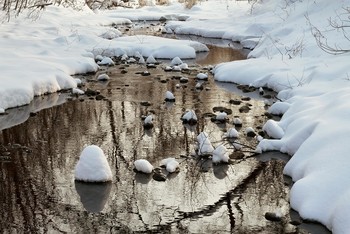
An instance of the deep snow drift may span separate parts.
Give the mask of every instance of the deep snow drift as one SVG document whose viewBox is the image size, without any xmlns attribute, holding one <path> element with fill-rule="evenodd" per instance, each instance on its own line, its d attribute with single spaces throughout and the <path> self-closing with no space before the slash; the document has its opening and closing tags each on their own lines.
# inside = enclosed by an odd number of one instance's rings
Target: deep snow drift
<svg viewBox="0 0 350 234">
<path fill-rule="evenodd" d="M 291 192 L 291 206 L 299 212 L 303 218 L 320 221 L 335 233 L 350 233 L 350 172 L 348 168 L 350 161 L 347 144 L 350 140 L 350 126 L 347 122 L 350 117 L 350 81 L 349 53 L 333 55 L 321 50 L 312 34 L 322 33 L 331 47 L 349 49 L 350 43 L 347 38 L 349 27 L 338 29 L 330 26 L 328 21 L 347 24 L 349 1 L 309 0 L 302 1 L 282 0 L 266 0 L 261 4 L 248 5 L 246 1 L 204 1 L 190 9 L 185 9 L 179 3 L 161 7 L 147 7 L 139 9 L 117 9 L 110 11 L 91 12 L 88 8 L 78 12 L 57 7 L 48 7 L 37 21 L 28 23 L 24 16 L 2 24 L 0 30 L 0 69 L 0 113 L 8 108 L 29 103 L 34 96 L 63 89 L 76 87 L 76 81 L 69 75 L 97 70 L 98 66 L 93 59 L 98 55 L 109 56 L 126 54 L 130 56 L 140 53 L 146 57 L 154 53 L 161 57 L 193 57 L 196 51 L 205 50 L 203 44 L 186 41 L 174 44 L 173 50 L 168 47 L 174 41 L 159 41 L 155 38 L 143 36 L 126 38 L 119 37 L 120 33 L 117 29 L 105 26 L 113 24 L 130 23 L 130 20 L 157 20 L 161 17 L 174 20 L 167 23 L 165 31 L 180 34 L 192 34 L 209 37 L 222 38 L 240 42 L 243 46 L 254 49 L 246 60 L 217 65 L 214 71 L 216 80 L 247 84 L 259 87 L 269 87 L 279 92 L 278 97 L 281 101 L 270 107 L 270 113 L 284 114 L 281 120 L 277 122 L 270 121 L 263 127 L 269 134 L 278 139 L 263 139 L 258 146 L 260 150 L 279 150 L 293 156 L 286 166 L 284 172 L 292 177 L 295 182 Z M 181 51 L 182 55 L 177 55 L 175 51 Z"/>
</svg>

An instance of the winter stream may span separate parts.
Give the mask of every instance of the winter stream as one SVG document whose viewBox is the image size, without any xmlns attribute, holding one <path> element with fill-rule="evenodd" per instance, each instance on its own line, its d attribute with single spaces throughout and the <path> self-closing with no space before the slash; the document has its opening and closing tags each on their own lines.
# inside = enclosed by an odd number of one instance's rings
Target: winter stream
<svg viewBox="0 0 350 234">
<path fill-rule="evenodd" d="M 96 74 L 77 76 L 86 81 L 84 88 L 99 91 L 100 95 L 72 97 L 64 92 L 36 98 L 30 105 L 9 110 L 7 115 L 0 116 L 0 204 L 1 209 L 0 228 L 4 233 L 246 233 L 309 233 L 326 233 L 320 226 L 304 223 L 290 210 L 288 201 L 290 181 L 281 174 L 288 157 L 277 153 L 270 153 L 257 156 L 252 152 L 258 143 L 256 137 L 247 137 L 244 130 L 250 126 L 258 133 L 268 118 L 266 114 L 266 102 L 272 102 L 271 93 L 264 97 L 256 90 L 251 90 L 231 84 L 214 82 L 207 66 L 221 62 L 245 58 L 243 51 L 213 45 L 211 39 L 209 53 L 199 55 L 196 61 L 189 61 L 189 70 L 184 73 L 163 71 L 164 61 L 154 68 L 147 68 L 143 65 L 121 63 L 112 67 L 104 67 L 100 72 L 107 72 L 111 79 L 106 82 L 95 82 Z M 106 154 L 113 173 L 113 183 L 88 184 L 74 181 L 74 168 L 84 145 L 98 144 Z M 157 181 L 150 175 L 135 172 L 132 167 L 135 159 L 147 158 L 154 166 L 158 166 L 161 160 L 168 157 L 175 157 L 180 163 L 180 172 L 166 175 L 166 181 Z M 230 153 L 231 163 L 214 165 L 210 158 L 195 157 L 196 136 L 203 131 L 208 133 L 214 146 L 224 144 Z M 243 126 L 237 129 L 240 135 L 237 140 L 243 148 L 234 151 L 232 143 L 223 138 L 224 133 L 231 128 L 235 117 L 242 120 Z M 183 124 L 180 118 L 186 109 L 194 109 L 200 121 L 194 126 Z M 152 112 L 154 116 L 154 128 L 147 130 L 143 128 L 142 116 Z M 212 117 L 221 110 L 227 111 L 229 120 L 225 123 L 212 122 Z M 200 72 L 209 73 L 209 80 L 203 82 L 201 88 L 196 87 L 195 76 Z M 177 97 L 174 103 L 164 102 L 164 93 L 169 90 Z M 180 83 L 180 76 L 188 77 L 188 83 Z M 140 73 L 148 70 L 150 75 L 144 76 Z M 279 221 L 271 221 L 275 215 Z M 266 213 L 272 213 L 266 219 Z"/>
</svg>

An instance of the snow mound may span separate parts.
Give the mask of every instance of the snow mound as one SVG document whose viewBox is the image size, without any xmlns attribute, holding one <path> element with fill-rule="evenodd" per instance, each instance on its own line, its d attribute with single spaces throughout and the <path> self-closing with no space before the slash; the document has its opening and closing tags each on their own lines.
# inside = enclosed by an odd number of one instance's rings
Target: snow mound
<svg viewBox="0 0 350 234">
<path fill-rule="evenodd" d="M 225 137 L 230 138 L 238 138 L 239 136 L 239 135 L 238 131 L 234 128 L 230 128 L 224 135 Z"/>
<path fill-rule="evenodd" d="M 134 163 L 135 168 L 138 172 L 142 172 L 148 174 L 152 173 L 153 169 L 153 167 L 149 161 L 145 159 L 138 159 L 140 160 L 136 160 Z"/>
<path fill-rule="evenodd" d="M 112 173 L 106 157 L 103 152 L 101 148 L 95 145 L 92 145 L 85 147 L 81 154 L 78 162 L 75 168 L 75 180 L 87 182 L 103 182 L 112 181 Z"/>
<path fill-rule="evenodd" d="M 227 163 L 229 160 L 228 152 L 227 151 L 226 147 L 223 145 L 219 145 L 219 146 L 215 148 L 215 150 L 211 153 L 213 154 L 212 159 L 213 163 L 219 163 L 223 162 Z"/>
<path fill-rule="evenodd" d="M 179 166 L 179 164 L 176 160 L 175 158 L 166 158 L 161 161 L 161 166 L 165 166 L 167 171 L 170 173 L 172 173 L 176 171 Z"/>
<path fill-rule="evenodd" d="M 214 149 L 214 147 L 212 145 L 208 135 L 206 132 L 202 132 L 197 136 L 198 146 L 198 155 L 211 155 Z"/>
<path fill-rule="evenodd" d="M 283 129 L 277 124 L 279 123 L 275 121 L 271 119 L 267 121 L 263 127 L 263 130 L 271 137 L 277 139 L 281 139 L 283 137 L 284 133 Z"/>
</svg>

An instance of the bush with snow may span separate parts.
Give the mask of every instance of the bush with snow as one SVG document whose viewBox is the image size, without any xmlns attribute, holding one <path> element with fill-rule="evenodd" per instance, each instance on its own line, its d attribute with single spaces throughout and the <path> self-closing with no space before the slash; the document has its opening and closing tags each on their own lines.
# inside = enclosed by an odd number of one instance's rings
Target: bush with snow
<svg viewBox="0 0 350 234">
<path fill-rule="evenodd" d="M 75 168 L 75 180 L 87 182 L 103 182 L 112 181 L 112 173 L 110 167 L 108 163 L 107 158 L 101 148 L 95 145 L 90 145 L 85 147 L 81 154 L 78 162 Z"/>
</svg>

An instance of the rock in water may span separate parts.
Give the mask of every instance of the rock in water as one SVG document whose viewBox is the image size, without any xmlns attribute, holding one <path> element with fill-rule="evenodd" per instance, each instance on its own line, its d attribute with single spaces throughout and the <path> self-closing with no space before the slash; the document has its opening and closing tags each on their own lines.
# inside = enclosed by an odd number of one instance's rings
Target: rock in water
<svg viewBox="0 0 350 234">
<path fill-rule="evenodd" d="M 101 148 L 95 145 L 91 145 L 86 147 L 85 147 L 81 154 L 78 162 L 75 168 L 75 180 L 87 182 L 103 182 L 112 181 L 112 173 L 106 157 Z"/>
<path fill-rule="evenodd" d="M 140 160 L 136 160 L 134 163 L 135 168 L 138 172 L 142 172 L 148 174 L 152 173 L 153 169 L 153 167 L 149 162 L 148 160 L 144 159 L 138 159 Z"/>
</svg>

